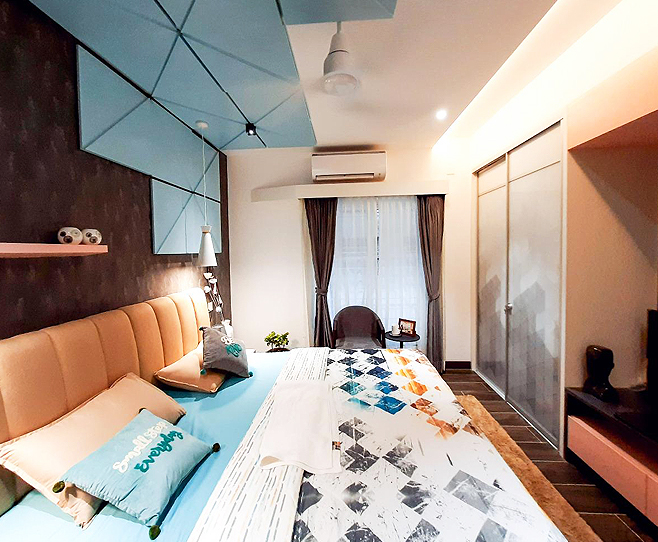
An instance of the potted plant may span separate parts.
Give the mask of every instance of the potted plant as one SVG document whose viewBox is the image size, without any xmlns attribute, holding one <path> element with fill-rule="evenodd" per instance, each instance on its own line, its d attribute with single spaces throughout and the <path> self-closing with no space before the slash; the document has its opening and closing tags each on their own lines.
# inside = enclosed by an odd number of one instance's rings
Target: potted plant
<svg viewBox="0 0 658 542">
<path fill-rule="evenodd" d="M 281 352 L 290 351 L 286 347 L 289 343 L 289 331 L 282 334 L 278 334 L 273 331 L 264 338 L 265 344 L 271 348 L 267 352 Z"/>
</svg>

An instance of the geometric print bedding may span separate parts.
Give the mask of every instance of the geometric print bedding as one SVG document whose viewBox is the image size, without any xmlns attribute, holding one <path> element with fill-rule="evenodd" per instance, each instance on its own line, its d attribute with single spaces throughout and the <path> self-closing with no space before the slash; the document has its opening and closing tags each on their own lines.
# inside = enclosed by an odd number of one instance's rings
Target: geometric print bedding
<svg viewBox="0 0 658 542">
<path fill-rule="evenodd" d="M 447 385 L 422 353 L 409 350 L 337 350 L 329 350 L 326 378 L 331 384 L 339 422 L 342 472 L 335 474 L 303 474 L 292 542 L 562 542 L 566 540 L 534 501 L 486 437 L 478 431 Z"/>
</svg>

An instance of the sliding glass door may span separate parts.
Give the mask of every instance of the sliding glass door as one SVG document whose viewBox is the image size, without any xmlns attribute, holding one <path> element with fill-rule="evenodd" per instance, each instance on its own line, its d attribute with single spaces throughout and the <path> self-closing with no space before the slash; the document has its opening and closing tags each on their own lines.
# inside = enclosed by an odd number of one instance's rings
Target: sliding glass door
<svg viewBox="0 0 658 542">
<path fill-rule="evenodd" d="M 556 444 L 559 437 L 561 333 L 560 304 L 562 196 L 562 143 L 560 126 L 556 125 L 508 153 L 503 159 L 478 173 L 478 371 L 496 387 L 498 391 L 551 440 Z M 490 182 L 495 173 L 497 181 Z"/>
<path fill-rule="evenodd" d="M 508 371 L 507 398 L 532 420 L 544 433 L 556 439 L 559 433 L 560 313 L 562 165 L 560 161 L 562 145 L 559 125 L 525 144 L 509 154 L 509 300 L 512 308 L 509 314 Z"/>
<path fill-rule="evenodd" d="M 478 333 L 477 337 L 478 359 L 478 370 L 504 395 L 507 383 L 505 303 L 507 299 L 507 210 L 506 161 L 502 160 L 479 173 L 478 184 Z"/>
</svg>

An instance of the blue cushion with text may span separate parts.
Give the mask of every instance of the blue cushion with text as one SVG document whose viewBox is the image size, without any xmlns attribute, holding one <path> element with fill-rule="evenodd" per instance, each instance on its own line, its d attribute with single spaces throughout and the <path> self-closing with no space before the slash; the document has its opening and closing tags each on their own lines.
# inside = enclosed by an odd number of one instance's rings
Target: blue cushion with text
<svg viewBox="0 0 658 542">
<path fill-rule="evenodd" d="M 62 478 L 63 483 L 74 485 L 96 497 L 107 501 L 146 525 L 157 525 L 173 494 L 181 483 L 204 458 L 214 449 L 183 430 L 144 409 L 109 441 L 66 472 Z"/>
</svg>

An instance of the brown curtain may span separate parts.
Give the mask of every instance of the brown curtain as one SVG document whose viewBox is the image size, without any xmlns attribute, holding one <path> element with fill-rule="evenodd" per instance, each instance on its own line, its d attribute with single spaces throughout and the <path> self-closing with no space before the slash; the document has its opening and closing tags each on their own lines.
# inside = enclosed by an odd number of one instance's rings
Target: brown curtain
<svg viewBox="0 0 658 542">
<path fill-rule="evenodd" d="M 444 223 L 444 195 L 425 195 L 418 197 L 418 215 L 420 242 L 426 286 L 428 297 L 427 357 L 440 372 L 445 371 L 443 355 L 443 339 L 441 287 L 441 274 L 442 246 Z"/>
<path fill-rule="evenodd" d="M 334 255 L 337 205 L 337 198 L 304 199 L 307 220 L 311 243 L 311 250 L 315 276 L 316 288 L 315 324 L 314 329 L 314 345 L 320 347 L 333 347 L 332 327 L 329 312 L 327 297 L 328 288 L 333 264 Z"/>
</svg>

